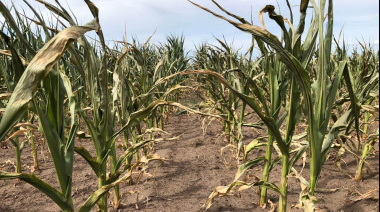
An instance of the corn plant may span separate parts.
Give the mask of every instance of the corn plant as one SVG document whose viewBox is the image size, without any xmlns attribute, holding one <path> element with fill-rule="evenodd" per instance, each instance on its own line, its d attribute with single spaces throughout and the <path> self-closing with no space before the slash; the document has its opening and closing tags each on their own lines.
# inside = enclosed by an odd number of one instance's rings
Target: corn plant
<svg viewBox="0 0 380 212">
<path fill-rule="evenodd" d="M 282 96 L 284 96 L 283 92 L 287 82 L 282 75 L 281 69 L 285 67 L 282 64 L 273 62 L 275 61 L 274 56 L 267 55 L 257 59 L 254 63 L 251 57 L 247 57 L 250 51 L 243 55 L 239 59 L 231 53 L 231 48 L 225 43 L 218 40 L 224 48 L 224 51 L 213 50 L 211 46 L 207 48 L 211 49 L 209 54 L 198 51 L 195 63 L 199 67 L 207 68 L 213 71 L 221 72 L 231 85 L 235 85 L 238 91 L 248 96 L 252 90 L 260 100 L 260 102 L 265 109 L 265 112 L 274 118 L 280 124 L 286 115 L 279 117 Z M 210 83 L 213 78 L 208 78 L 209 90 L 211 97 L 213 97 L 215 102 L 223 101 L 229 118 L 233 117 L 233 121 L 229 120 L 226 126 L 226 134 L 231 136 L 234 145 L 236 142 L 239 157 L 240 150 L 243 146 L 243 140 L 242 127 L 252 127 L 263 128 L 258 124 L 251 124 L 243 122 L 246 115 L 245 110 L 247 106 L 246 102 L 242 101 L 240 105 L 240 112 L 238 109 L 238 96 L 231 92 L 227 95 L 222 95 L 223 91 L 214 92 L 216 82 Z M 260 143 L 256 139 L 244 147 L 244 158 L 247 159 L 248 153 L 255 149 L 263 146 L 267 146 L 263 176 L 263 181 L 268 182 L 270 172 L 279 161 L 279 157 L 272 161 L 273 137 L 270 133 L 266 144 Z M 263 206 L 267 203 L 267 189 L 262 187 L 262 197 L 259 203 Z M 248 168 L 256 164 L 251 161 L 245 161 L 244 167 Z M 230 64 L 232 62 L 236 68 L 224 71 L 221 71 L 231 67 L 222 64 Z M 234 134 L 237 124 L 238 134 L 236 139 Z M 268 54 L 268 50 L 263 48 L 263 54 Z M 271 97 L 269 101 L 265 100 L 267 96 Z M 218 110 L 223 113 L 223 107 Z M 229 99 L 225 99 L 225 96 L 229 96 Z M 265 77 L 260 73 L 264 72 Z M 221 64 L 220 66 L 212 64 Z M 225 90 L 228 92 L 228 88 Z"/>
<path fill-rule="evenodd" d="M 345 131 L 345 135 L 342 139 L 344 147 L 341 147 L 347 149 L 358 158 L 358 168 L 354 179 L 361 182 L 363 169 L 367 159 L 376 143 L 378 143 L 378 132 L 369 136 L 368 125 L 377 120 L 379 107 L 378 102 L 379 70 L 378 66 L 379 56 L 374 51 L 369 49 L 364 45 L 362 45 L 362 52 L 360 55 L 355 49 L 350 59 L 348 68 L 344 74 L 344 77 L 346 84 L 341 91 L 342 94 L 340 98 L 337 102 L 337 107 L 341 107 L 345 103 L 349 101 L 351 102 L 350 108 L 351 113 L 348 122 L 349 124 Z M 348 137 L 352 134 L 353 128 L 356 133 L 356 144 Z"/>
<path fill-rule="evenodd" d="M 62 56 L 64 52 L 74 41 L 87 32 L 95 29 L 95 22 L 92 22 L 85 26 L 75 26 L 64 30 L 48 42 L 33 58 L 18 82 L 10 99 L 7 105 L 5 113 L 0 124 L 0 140 L 2 140 L 14 126 L 23 116 L 28 108 L 28 104 L 37 104 L 33 97 L 34 91 L 39 84 L 49 73 L 53 67 L 59 60 Z M 60 183 L 61 191 L 58 191 L 35 176 L 33 175 L 19 173 L 19 174 L 8 173 L 2 171 L 0 175 L 1 179 L 20 179 L 27 182 L 43 192 L 65 211 L 73 211 L 73 205 L 71 195 L 71 188 L 72 172 L 74 149 L 74 139 L 77 126 L 72 120 L 70 133 L 66 139 L 64 132 L 60 131 L 64 126 L 59 126 L 53 124 L 42 110 L 37 107 L 41 125 L 44 130 L 44 134 L 47 139 L 56 170 L 57 175 Z M 28 45 L 25 47 L 30 50 L 30 54 L 35 51 Z M 6 19 L 12 20 L 9 13 Z"/>
<path fill-rule="evenodd" d="M 225 134 L 227 139 L 231 144 L 235 144 L 235 139 L 234 137 L 236 125 L 235 111 L 237 107 L 237 102 L 234 96 L 230 95 L 226 89 L 222 86 L 214 83 L 216 82 L 211 78 L 207 78 L 202 80 L 207 89 L 209 97 L 214 104 L 215 109 L 222 115 L 226 117 L 223 124 Z M 225 70 L 230 70 L 234 69 L 237 65 L 237 53 L 231 50 L 228 45 L 218 39 L 218 42 L 223 43 L 222 48 L 212 48 L 212 46 L 204 46 L 207 50 L 204 52 L 198 51 L 197 54 L 198 57 L 196 62 L 200 66 L 221 73 Z M 233 75 L 234 73 L 230 74 Z"/>
<path fill-rule="evenodd" d="M 153 76 L 159 66 L 156 62 L 154 49 L 150 49 L 147 41 L 141 51 L 135 46 L 129 48 L 128 42 L 121 53 L 115 59 L 115 54 L 109 53 L 109 49 L 106 45 L 102 31 L 99 24 L 98 9 L 91 1 L 85 1 L 93 15 L 97 23 L 96 31 L 100 42 L 100 47 L 93 47 L 83 36 L 78 43 L 84 48 L 77 48 L 70 51 L 76 69 L 82 70 L 85 89 L 92 107 L 80 108 L 78 113 L 85 122 L 95 147 L 96 161 L 89 151 L 82 147 L 76 147 L 75 151 L 87 161 L 97 176 L 99 190 L 92 195 L 79 210 L 86 211 L 98 202 L 100 211 L 107 211 L 107 191 L 115 187 L 115 197 L 114 207 L 118 207 L 120 195 L 118 191 L 118 184 L 131 180 L 130 176 L 135 166 L 131 164 L 132 157 L 136 155 L 136 164 L 139 164 L 140 159 L 138 151 L 155 139 L 141 140 L 145 134 L 141 130 L 141 123 L 145 122 L 149 133 L 153 125 L 152 116 L 158 107 L 167 105 L 185 108 L 178 103 L 168 102 L 163 99 L 178 88 L 157 92 L 157 88 L 162 84 L 179 75 L 175 74 L 166 78 L 157 78 L 152 82 L 149 78 Z M 124 134 L 125 140 L 130 136 L 124 132 L 131 132 L 132 144 L 126 143 L 125 153 L 118 158 L 116 154 L 115 143 L 119 135 Z M 48 8 L 74 26 L 75 20 L 61 7 L 56 7 L 44 2 Z M 122 126 L 121 130 L 116 131 L 116 114 Z M 107 177 L 107 164 L 110 158 L 111 172 Z M 162 98 L 155 98 L 155 93 L 165 92 Z M 112 78 L 108 71 L 109 67 L 114 69 Z M 127 78 L 121 78 L 126 70 Z M 119 177 L 127 171 L 125 177 Z M 125 99 L 124 94 L 130 97 Z"/>
<path fill-rule="evenodd" d="M 258 69 L 259 64 L 261 60 L 255 61 L 252 60 L 252 55 L 247 55 L 253 52 L 249 51 L 243 55 L 236 51 L 225 41 L 217 40 L 222 47 L 218 47 L 210 45 L 203 45 L 199 47 L 194 58 L 194 67 L 208 69 L 221 74 L 232 84 L 236 85 L 240 91 L 247 93 L 249 91 L 249 87 L 244 78 L 238 77 L 239 74 L 253 75 Z M 243 144 L 243 138 L 242 127 L 249 125 L 243 121 L 248 114 L 244 112 L 246 108 L 246 103 L 239 100 L 239 98 L 222 85 L 221 85 L 214 79 L 211 77 L 205 76 L 197 81 L 202 82 L 202 87 L 206 89 L 208 98 L 211 103 L 210 107 L 213 107 L 221 115 L 225 117 L 223 120 L 223 126 L 226 137 L 230 144 L 231 145 L 236 145 L 238 155 Z M 259 75 L 258 79 L 263 75 Z"/>
<path fill-rule="evenodd" d="M 113 112 L 117 117 L 119 122 L 122 126 L 126 126 L 135 113 L 144 111 L 146 119 L 142 118 L 141 121 L 145 121 L 146 129 L 144 133 L 141 124 L 137 122 L 129 127 L 124 127 L 123 133 L 125 142 L 124 149 L 128 150 L 130 146 L 139 145 L 142 143 L 148 144 L 143 139 L 147 131 L 149 135 L 148 142 L 156 141 L 153 136 L 154 132 L 159 130 L 154 130 L 154 120 L 160 120 L 155 111 L 160 110 L 165 107 L 162 102 L 154 100 L 162 99 L 166 91 L 166 88 L 171 86 L 168 82 L 155 84 L 163 76 L 159 72 L 163 62 L 159 62 L 158 54 L 155 49 L 149 45 L 149 39 L 144 45 L 140 45 L 135 42 L 131 45 L 126 41 L 122 51 L 116 61 L 115 69 L 113 73 L 113 88 L 112 92 L 113 100 Z M 138 161 L 140 157 L 139 151 L 134 154 L 130 154 L 125 158 L 127 170 L 132 167 L 132 159 L 134 155 Z M 111 175 L 117 174 L 115 169 L 117 160 L 115 160 L 116 156 L 114 146 L 111 155 Z M 116 201 L 119 197 L 116 187 L 115 197 Z M 146 108 L 151 108 L 152 113 L 147 113 Z M 147 150 L 143 154 L 148 155 Z M 146 146 L 141 146 L 146 150 Z M 124 79 L 120 76 L 126 76 Z M 128 142 L 131 138 L 132 142 Z M 158 122 L 156 127 L 158 127 Z"/>
<path fill-rule="evenodd" d="M 158 48 L 160 61 L 157 65 L 153 77 L 154 81 L 161 79 L 180 72 L 187 69 L 189 65 L 189 61 L 188 54 L 185 49 L 185 38 L 182 36 L 177 36 L 171 35 L 166 38 L 166 43 L 161 44 Z M 176 91 L 171 95 L 166 97 L 166 100 L 174 102 L 179 102 L 179 97 L 181 90 L 186 89 L 190 89 L 190 87 L 182 86 L 187 77 L 181 76 L 177 76 L 166 83 L 161 85 L 157 88 L 159 92 L 156 93 L 156 98 L 162 98 L 165 93 L 165 88 L 177 87 Z M 167 114 L 171 112 L 171 107 L 160 107 L 156 119 L 157 125 L 160 129 L 164 129 L 164 124 L 168 118 Z"/>
<path fill-rule="evenodd" d="M 23 174 L 16 174 L 1 172 L 1 179 L 10 179 L 19 178 L 31 184 L 42 191 L 56 202 L 64 211 L 72 211 L 74 207 L 71 198 L 71 182 L 74 148 L 74 140 L 77 127 L 75 119 L 75 103 L 70 85 L 70 81 L 58 67 L 54 66 L 74 41 L 79 38 L 86 32 L 97 28 L 98 24 L 94 21 L 85 26 L 74 26 L 63 31 L 49 41 L 39 52 L 30 63 L 18 83 L 8 103 L 7 108 L 0 125 L 1 141 L 15 124 L 20 120 L 30 104 L 35 108 L 38 115 L 40 124 L 46 137 L 56 170 L 61 188 L 61 193 L 33 175 Z M 109 190 L 130 177 L 130 173 L 118 180 L 114 179 L 105 186 L 100 187 L 100 190 L 94 193 L 80 210 L 85 211 L 89 210 Z M 71 129 L 68 135 L 65 134 L 64 99 L 65 92 L 69 99 L 69 108 L 71 115 Z M 43 2 L 49 9 L 64 16 L 69 22 L 74 23 L 65 12 L 47 3 Z M 42 80 L 43 90 L 33 98 L 35 89 Z M 12 16 L 8 13 L 2 12 L 7 14 L 8 23 L 12 23 Z M 92 10 L 96 10 L 91 2 L 87 2 Z M 78 152 L 82 153 L 80 148 L 76 148 Z M 133 152 L 137 147 L 129 149 Z M 1 4 L 3 11 L 5 6 Z M 76 52 L 72 48 L 71 53 Z"/>
<path fill-rule="evenodd" d="M 230 193 L 238 186 L 240 191 L 258 185 L 261 189 L 260 206 L 265 207 L 267 200 L 267 188 L 279 193 L 279 211 L 287 211 L 288 177 L 295 163 L 309 150 L 310 160 L 310 178 L 300 199 L 306 210 L 315 208 L 315 193 L 319 176 L 330 149 L 336 137 L 358 157 L 357 181 L 361 179 L 364 165 L 378 139 L 378 133 L 369 136 L 368 125 L 378 113 L 378 54 L 364 50 L 360 57 L 356 54 L 347 60 L 346 51 L 339 48 L 336 54 L 331 54 L 333 38 L 333 1 L 300 0 L 300 24 L 295 28 L 293 13 L 288 3 L 291 16 L 289 20 L 276 13 L 274 6 L 268 5 L 259 12 L 262 27 L 254 25 L 244 19 L 229 12 L 213 0 L 217 7 L 237 21 L 231 20 L 194 3 L 198 7 L 252 35 L 252 42 L 246 54 L 241 54 L 225 41 L 217 39 L 220 47 L 204 44 L 198 48 L 192 65 L 196 71 L 188 71 L 190 63 L 184 48 L 184 37 L 169 36 L 166 43 L 155 45 L 150 44 L 151 37 L 143 44 L 136 40 L 117 42 L 114 49 L 107 46 L 99 20 L 99 10 L 90 0 L 85 1 L 95 20 L 84 26 L 78 26 L 75 16 L 70 14 L 58 1 L 53 5 L 42 0 L 37 0 L 61 19 L 58 26 L 49 25 L 28 2 L 23 0 L 34 13 L 34 20 L 14 9 L 13 13 L 0 1 L 0 11 L 6 20 L 0 30 L 0 69 L 0 108 L 7 107 L 0 123 L 0 143 L 6 138 L 15 145 L 18 173 L 0 172 L 0 179 L 22 179 L 45 193 L 64 211 L 71 211 L 75 209 L 71 196 L 72 187 L 73 157 L 75 152 L 85 159 L 97 177 L 98 188 L 78 210 L 90 211 L 97 203 L 100 211 L 108 211 L 108 191 L 113 190 L 115 211 L 120 203 L 120 184 L 132 181 L 132 172 L 140 165 L 160 158 L 151 154 L 152 144 L 164 140 L 156 137 L 155 133 L 167 133 L 163 130 L 165 119 L 175 106 L 193 113 L 222 119 L 225 134 L 230 144 L 237 148 L 238 164 L 242 152 L 244 160 L 231 184 L 215 190 L 205 204 L 206 209 L 210 207 L 214 198 Z M 31 124 L 38 116 L 39 130 L 45 136 L 58 178 L 60 192 L 33 175 L 21 173 L 21 152 L 26 141 L 21 142 L 18 136 L 22 133 L 27 133 L 35 155 L 35 166 L 38 167 L 32 130 L 35 126 Z M 197 84 L 206 89 L 208 98 L 219 115 L 203 113 L 177 103 L 182 89 L 190 89 L 185 85 L 188 74 L 198 74 Z M 96 152 L 91 152 L 83 147 L 75 146 L 74 140 L 77 134 L 79 120 L 84 120 Z M 260 162 L 264 163 L 261 181 L 245 182 L 240 180 L 243 174 Z M 243 127 L 268 129 L 268 134 L 244 145 Z M 264 12 L 277 23 L 282 33 L 281 39 L 267 31 L 263 19 Z M 280 187 L 268 181 L 271 171 L 280 161 L 282 170 Z M 260 118 L 259 123 L 245 123 L 247 106 L 251 108 Z M 266 148 L 265 156 L 250 159 L 249 154 L 259 148 Z M 308 8 L 312 8 L 314 15 L 306 34 L 305 30 Z M 308 126 L 307 132 L 296 132 L 303 115 Z M 97 37 L 92 44 L 83 34 L 92 30 L 96 31 Z M 119 155 L 116 150 L 116 141 L 124 138 L 123 152 Z M 254 46 L 258 46 L 262 55 L 254 61 L 252 53 Z M 348 137 L 356 130 L 357 147 Z M 347 110 L 342 106 L 349 100 L 352 106 Z M 276 149 L 279 157 L 271 158 Z M 346 135 L 337 135 L 344 129 Z M 335 108 L 338 114 L 331 115 Z"/>
<path fill-rule="evenodd" d="M 196 71 L 191 73 L 199 73 L 211 75 L 215 77 L 254 109 L 273 135 L 282 154 L 282 172 L 280 189 L 265 182 L 255 183 L 249 186 L 257 185 L 266 186 L 279 192 L 280 198 L 279 211 L 287 211 L 287 177 L 295 160 L 290 160 L 290 146 L 294 132 L 296 120 L 295 112 L 298 108 L 294 100 L 299 97 L 295 91 L 299 89 L 303 94 L 308 126 L 308 140 L 310 148 L 310 164 L 311 170 L 309 184 L 309 192 L 305 192 L 302 199 L 305 204 L 310 203 L 314 194 L 322 167 L 334 139 L 338 133 L 346 124 L 348 116 L 339 117 L 335 124 L 328 131 L 332 109 L 344 70 L 348 67 L 344 58 L 337 68 L 330 65 L 330 59 L 333 31 L 333 1 L 328 1 L 327 29 L 324 29 L 326 1 L 319 1 L 319 5 L 314 1 L 302 0 L 300 6 L 300 21 L 297 29 L 293 26 L 293 22 L 276 13 L 274 6 L 268 5 L 260 11 L 260 18 L 263 27 L 252 25 L 244 19 L 227 11 L 214 1 L 217 6 L 228 15 L 236 19 L 241 23 L 233 21 L 213 12 L 208 9 L 194 3 L 193 4 L 221 19 L 225 20 L 239 29 L 253 35 L 260 46 L 267 44 L 276 52 L 277 59 L 286 65 L 291 77 L 289 112 L 287 120 L 285 140 L 282 136 L 274 119 L 264 112 L 257 100 L 257 94 L 253 97 L 242 94 L 228 83 L 223 77 L 216 73 L 208 71 Z M 276 22 L 282 30 L 284 46 L 276 36 L 267 31 L 262 17 L 263 13 L 268 13 L 270 18 Z M 305 23 L 309 2 L 314 9 L 315 17 L 310 26 L 306 39 L 303 43 L 301 38 L 305 28 Z M 318 45 L 317 66 L 311 66 L 311 60 Z M 315 68 L 316 72 L 316 79 L 312 79 L 311 70 Z M 242 184 L 235 182 L 232 187 Z M 298 153 L 292 158 L 297 159 Z M 289 24 L 289 31 L 285 26 Z M 302 148 L 301 154 L 306 149 Z M 231 190 L 230 186 L 227 191 Z"/>
<path fill-rule="evenodd" d="M 29 62 L 34 55 L 33 52 L 28 52 L 26 48 L 17 36 L 20 29 L 22 30 L 25 36 L 24 41 L 27 39 L 28 45 L 30 47 L 38 48 L 42 47 L 41 37 L 34 35 L 28 26 L 28 23 L 22 18 L 20 13 L 16 10 L 13 10 L 16 16 L 15 20 L 11 15 L 11 11 L 7 9 L 5 5 L 1 3 L 0 6 L 0 10 L 7 21 L 3 26 L 3 30 L 6 30 L 9 34 L 9 36 L 1 30 L 0 35 L 2 46 L 0 53 L 5 57 L 1 64 L 2 68 L 1 68 L 4 81 L 8 94 L 14 91 L 15 87 L 25 70 L 25 67 L 29 65 Z M 35 144 L 32 135 L 31 125 L 29 125 L 26 130 L 15 128 L 14 133 L 8 140 L 10 140 L 15 148 L 16 154 L 16 169 L 19 174 L 21 171 L 21 161 L 20 159 L 23 148 L 28 140 L 31 145 L 33 154 L 34 169 L 38 169 L 38 162 Z M 33 120 L 33 113 L 29 110 L 27 115 L 24 115 L 23 121 Z M 28 135 L 28 139 L 20 143 L 19 139 L 19 135 L 24 133 Z M 13 27 L 17 27 L 17 30 L 13 31 Z M 3 97 L 8 97 L 11 95 L 4 95 Z M 1 107 L 5 107 L 3 104 Z"/>
</svg>

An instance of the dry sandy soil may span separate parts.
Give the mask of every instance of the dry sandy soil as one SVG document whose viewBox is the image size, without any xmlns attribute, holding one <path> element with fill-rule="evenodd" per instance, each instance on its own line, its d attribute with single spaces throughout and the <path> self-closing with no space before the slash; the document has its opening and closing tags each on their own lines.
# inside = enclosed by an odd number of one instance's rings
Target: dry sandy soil
<svg viewBox="0 0 380 212">
<path fill-rule="evenodd" d="M 180 140 L 163 142 L 155 144 L 155 152 L 167 160 L 162 163 L 154 162 L 150 164 L 146 174 L 136 185 L 122 184 L 122 198 L 121 205 L 118 211 L 179 212 L 191 212 L 199 210 L 207 198 L 217 186 L 228 185 L 234 178 L 237 168 L 237 160 L 233 157 L 232 150 L 226 149 L 222 155 L 220 150 L 227 145 L 221 133 L 221 124 L 216 120 L 207 128 L 207 132 L 203 136 L 201 116 L 184 114 L 180 115 L 171 115 L 164 129 L 174 136 L 181 136 Z M 317 206 L 320 211 L 355 212 L 364 212 L 379 211 L 378 195 L 379 181 L 379 153 L 370 157 L 368 161 L 371 165 L 371 171 L 367 171 L 362 182 L 355 182 L 346 174 L 342 172 L 334 165 L 336 150 L 332 150 L 331 156 L 325 165 L 319 183 L 320 192 L 316 194 L 320 201 Z M 19 211 L 61 211 L 54 203 L 42 193 L 26 183 L 13 180 L 7 181 L 1 180 L 0 185 L 0 211 L 6 212 Z M 76 154 L 75 158 L 73 184 L 73 200 L 77 210 L 97 187 L 97 181 L 95 176 L 85 160 Z M 262 209 L 258 206 L 258 187 L 242 191 L 240 195 L 217 198 L 209 212 L 226 211 L 241 212 L 246 211 L 270 211 L 270 208 Z M 40 144 L 39 150 L 40 168 L 33 173 L 55 187 L 59 188 L 52 161 L 46 146 L 42 152 Z M 8 148 L 0 149 L 0 170 L 14 172 L 15 155 L 12 146 L 8 144 Z M 299 194 L 301 190 L 300 184 L 292 176 L 289 180 L 289 208 L 293 211 L 303 211 L 293 206 L 298 204 Z M 356 159 L 347 153 L 343 158 L 342 166 L 349 174 L 354 175 L 356 170 Z M 26 146 L 22 154 L 23 172 L 30 173 L 32 165 L 32 157 L 30 147 Z M 279 185 L 280 167 L 279 164 L 272 172 L 271 181 Z M 245 137 L 245 142 L 249 142 L 260 135 L 246 128 Z M 91 150 L 92 142 L 88 140 L 77 140 L 76 145 L 85 147 Z M 248 172 L 252 175 L 261 176 L 261 164 Z M 278 195 L 270 192 L 269 197 L 274 204 L 278 204 Z M 256 157 L 264 154 L 264 150 L 260 150 L 253 153 L 250 157 Z M 307 179 L 309 170 L 307 163 L 302 175 Z M 360 200 L 361 195 L 372 191 L 367 198 Z M 301 171 L 302 167 L 298 162 L 296 169 Z M 109 211 L 115 211 L 111 206 Z M 138 175 L 134 175 L 135 181 Z M 110 203 L 113 195 L 110 195 Z M 376 145 L 376 150 L 380 149 Z"/>
</svg>

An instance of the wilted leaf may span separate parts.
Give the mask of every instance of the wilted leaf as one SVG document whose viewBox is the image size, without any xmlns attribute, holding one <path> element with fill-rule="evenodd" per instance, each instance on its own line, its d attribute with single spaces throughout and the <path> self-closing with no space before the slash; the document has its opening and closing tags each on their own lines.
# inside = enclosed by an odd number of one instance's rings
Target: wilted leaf
<svg viewBox="0 0 380 212">
<path fill-rule="evenodd" d="M 84 26 L 75 26 L 65 29 L 47 43 L 37 54 L 30 63 L 17 85 L 10 99 L 3 117 L 0 124 L 0 142 L 4 138 L 9 131 L 16 124 L 27 109 L 27 105 L 32 99 L 34 90 L 45 76 L 49 73 L 51 69 L 59 60 L 67 48 L 77 39 L 87 32 L 95 29 L 96 23 L 93 21 Z"/>
</svg>

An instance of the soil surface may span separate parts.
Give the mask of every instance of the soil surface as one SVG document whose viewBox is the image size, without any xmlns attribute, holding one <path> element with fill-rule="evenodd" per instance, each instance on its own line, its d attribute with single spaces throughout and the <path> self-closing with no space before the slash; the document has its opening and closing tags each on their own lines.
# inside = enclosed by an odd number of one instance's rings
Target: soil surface
<svg viewBox="0 0 380 212">
<path fill-rule="evenodd" d="M 122 200 L 118 211 L 178 212 L 189 212 L 198 211 L 215 188 L 219 186 L 225 186 L 231 183 L 235 176 L 239 162 L 234 156 L 235 150 L 226 147 L 222 154 L 220 150 L 228 145 L 222 133 L 221 123 L 215 119 L 204 132 L 202 125 L 203 118 L 197 115 L 181 114 L 177 115 L 173 114 L 165 126 L 165 130 L 173 136 L 181 136 L 179 140 L 159 142 L 154 146 L 156 154 L 166 159 L 164 162 L 151 162 L 144 175 L 139 178 L 139 173 L 135 173 L 133 186 L 126 183 L 121 185 Z M 319 184 L 320 190 L 315 194 L 320 201 L 317 207 L 319 211 L 325 211 L 366 212 L 379 211 L 378 195 L 379 183 L 379 154 L 377 145 L 375 154 L 368 159 L 371 169 L 366 169 L 363 182 L 355 182 L 349 175 L 355 175 L 356 169 L 356 160 L 351 154 L 347 153 L 343 155 L 342 167 L 347 173 L 342 172 L 335 164 L 336 149 L 332 150 L 331 154 L 324 167 Z M 6 212 L 19 211 L 60 211 L 59 207 L 41 192 L 24 182 L 13 180 L 0 180 L 0 211 Z M 73 200 L 77 210 L 97 188 L 97 179 L 85 160 L 76 153 L 75 158 L 73 182 Z M 260 208 L 258 204 L 259 198 L 258 187 L 245 190 L 235 196 L 217 197 L 209 212 L 225 211 L 237 212 L 250 211 L 271 211 L 271 207 L 264 209 Z M 52 161 L 46 144 L 40 136 L 36 135 L 40 142 L 38 150 L 40 169 L 34 171 L 34 174 L 59 190 L 59 186 Z M 9 142 L 6 148 L 0 149 L 0 170 L 14 172 L 15 156 L 14 149 Z M 300 183 L 292 175 L 289 179 L 289 211 L 304 211 L 295 207 L 299 203 Z M 31 173 L 33 162 L 30 146 L 26 145 L 22 153 L 23 173 Z M 266 132 L 260 132 L 244 129 L 245 145 L 257 137 L 264 136 Z M 280 180 L 281 166 L 277 165 L 272 172 L 270 181 L 279 186 Z M 248 172 L 250 176 L 256 176 L 261 178 L 262 164 L 259 164 Z M 91 140 L 77 140 L 76 145 L 85 147 L 93 152 Z M 278 204 L 278 194 L 269 191 L 269 197 L 274 206 Z M 250 155 L 251 159 L 263 155 L 265 150 L 257 150 Z M 301 175 L 308 179 L 309 166 L 306 160 L 306 166 Z M 109 199 L 110 203 L 109 211 L 115 211 L 112 207 L 112 192 Z M 298 162 L 295 168 L 299 172 L 302 168 L 302 163 Z M 249 119 L 256 119 L 253 115 Z"/>
</svg>

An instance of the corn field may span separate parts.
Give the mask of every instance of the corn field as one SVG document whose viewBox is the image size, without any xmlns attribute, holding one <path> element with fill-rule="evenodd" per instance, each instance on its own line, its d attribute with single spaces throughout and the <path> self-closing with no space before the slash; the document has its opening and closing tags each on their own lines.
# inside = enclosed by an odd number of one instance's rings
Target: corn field
<svg viewBox="0 0 380 212">
<path fill-rule="evenodd" d="M 232 13 L 215 1 L 211 0 L 221 11 L 213 11 L 189 0 L 188 6 L 204 11 L 217 21 L 225 22 L 253 37 L 247 52 L 242 52 L 226 40 L 215 38 L 219 45 L 199 44 L 194 52 L 186 51 L 184 36 L 168 36 L 165 41 L 158 44 L 127 37 L 122 41 L 106 42 L 100 22 L 98 7 L 89 0 L 84 0 L 93 17 L 86 25 L 79 25 L 75 16 L 57 0 L 53 4 L 40 0 L 36 0 L 51 12 L 58 20 L 47 20 L 26 0 L 24 5 L 34 13 L 28 14 L 11 3 L 6 5 L 0 0 L 0 11 L 5 20 L 0 29 L 0 192 L 0 211 L 245 211 L 378 211 L 379 146 L 379 52 L 369 44 L 357 41 L 362 48 L 349 50 L 342 36 L 334 37 L 334 0 L 301 0 L 297 10 L 290 9 L 291 17 L 282 17 L 272 5 L 264 5 L 259 14 L 260 23 L 253 23 Z M 281 31 L 281 38 L 267 30 L 264 18 L 267 14 Z M 171 195 L 173 189 L 186 188 Z M 88 32 L 96 32 L 96 37 L 89 37 Z M 260 55 L 254 55 L 254 49 L 259 49 Z"/>
</svg>

